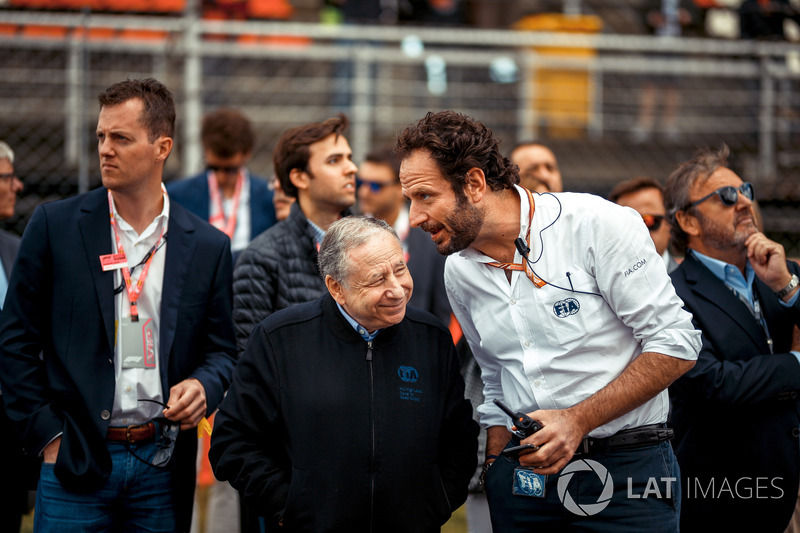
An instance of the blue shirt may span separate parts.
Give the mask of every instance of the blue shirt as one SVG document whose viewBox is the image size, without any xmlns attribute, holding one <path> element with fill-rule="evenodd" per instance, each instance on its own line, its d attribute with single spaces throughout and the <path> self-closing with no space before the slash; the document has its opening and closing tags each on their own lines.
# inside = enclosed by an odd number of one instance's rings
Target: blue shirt
<svg viewBox="0 0 800 533">
<path fill-rule="evenodd" d="M 694 250 L 692 252 L 702 264 L 706 266 L 710 271 L 738 296 L 740 300 L 747 304 L 754 316 L 759 320 L 768 334 L 766 323 L 762 316 L 754 300 L 753 283 L 756 276 L 748 260 L 745 269 L 745 275 L 736 267 L 723 261 L 709 257 Z M 790 307 L 794 305 L 800 293 L 798 290 L 788 302 L 779 299 L 780 304 L 785 307 Z M 791 351 L 795 356 L 800 364 L 800 352 L 796 351 Z"/>
<path fill-rule="evenodd" d="M 366 342 L 372 341 L 378 334 L 381 330 L 379 329 L 370 334 L 367 329 L 362 326 L 355 321 L 337 302 L 337 307 L 344 317 L 348 322 L 361 336 Z"/>
</svg>

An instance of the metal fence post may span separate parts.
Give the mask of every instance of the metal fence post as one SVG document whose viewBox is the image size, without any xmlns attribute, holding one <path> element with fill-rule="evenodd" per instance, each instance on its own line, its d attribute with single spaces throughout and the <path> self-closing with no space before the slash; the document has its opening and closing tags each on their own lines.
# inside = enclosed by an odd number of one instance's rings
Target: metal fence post
<svg viewBox="0 0 800 533">
<path fill-rule="evenodd" d="M 372 52 L 373 43 L 366 46 L 354 46 L 353 60 L 354 64 L 352 90 L 352 124 L 351 147 L 355 161 L 361 161 L 368 152 L 371 145 L 371 117 L 373 113 L 373 81 L 371 73 L 374 56 Z"/>
<path fill-rule="evenodd" d="M 758 166 L 759 172 L 758 181 L 762 184 L 773 183 L 776 176 L 775 145 L 775 121 L 773 113 L 775 105 L 775 82 L 770 71 L 770 55 L 763 50 L 759 50 L 760 74 L 759 109 L 759 147 Z"/>
<path fill-rule="evenodd" d="M 197 173 L 201 169 L 203 155 L 200 140 L 200 129 L 202 110 L 202 86 L 201 82 L 202 72 L 200 49 L 200 35 L 199 0 L 188 0 L 184 20 L 183 47 L 182 51 L 184 64 L 183 89 L 184 96 L 182 124 L 183 138 L 181 139 L 182 145 L 181 170 L 183 177 Z"/>
</svg>

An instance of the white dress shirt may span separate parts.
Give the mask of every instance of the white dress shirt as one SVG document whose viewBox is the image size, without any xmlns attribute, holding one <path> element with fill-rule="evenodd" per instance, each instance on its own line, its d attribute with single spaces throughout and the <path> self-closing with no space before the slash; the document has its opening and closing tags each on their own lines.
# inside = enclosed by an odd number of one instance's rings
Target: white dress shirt
<svg viewBox="0 0 800 533">
<path fill-rule="evenodd" d="M 528 253 L 535 274 L 548 283 L 538 289 L 523 272 L 513 271 L 510 284 L 504 271 L 485 264 L 493 260 L 470 247 L 447 258 L 444 278 L 450 303 L 483 373 L 485 403 L 478 408 L 483 426 L 511 426 L 510 418 L 491 402 L 501 398 L 512 410 L 530 412 L 539 409 L 564 409 L 579 403 L 611 382 L 644 350 L 687 360 L 695 360 L 701 347 L 700 332 L 693 327 L 690 314 L 684 311 L 642 219 L 636 212 L 584 193 L 534 194 L 535 207 Z M 634 410 L 590 432 L 593 437 L 605 437 L 623 429 L 665 422 L 668 414 L 668 392 L 664 391 Z M 526 238 L 529 221 L 529 201 L 523 189 L 515 187 L 521 198 L 519 237 Z M 523 262 L 517 250 L 514 262 Z"/>
<path fill-rule="evenodd" d="M 161 415 L 162 407 L 152 402 L 139 402 L 141 397 L 166 403 L 160 377 L 160 310 L 167 243 L 163 243 L 154 256 L 137 302 L 140 323 L 147 319 L 152 319 L 155 351 L 155 368 L 123 368 L 121 346 L 129 340 L 120 335 L 119 320 L 130 320 L 130 299 L 125 289 L 115 296 L 115 321 L 117 325 L 114 358 L 116 384 L 113 408 L 110 421 L 110 426 L 124 426 L 141 424 Z M 138 264 L 157 241 L 163 230 L 166 236 L 169 216 L 169 196 L 165 192 L 163 210 L 140 235 L 123 219 L 118 214 L 116 219 L 121 243 L 126 254 L 129 268 Z M 118 287 L 124 281 L 120 270 L 115 270 L 113 286 Z M 143 267 L 139 266 L 130 274 L 134 285 L 142 273 Z M 115 253 L 117 249 L 113 228 L 109 231 Z"/>
</svg>

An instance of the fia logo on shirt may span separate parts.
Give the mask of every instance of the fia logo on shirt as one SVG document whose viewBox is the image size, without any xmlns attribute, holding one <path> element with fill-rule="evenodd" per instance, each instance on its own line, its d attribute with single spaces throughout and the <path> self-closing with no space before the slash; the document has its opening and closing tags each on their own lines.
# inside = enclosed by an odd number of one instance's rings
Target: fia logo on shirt
<svg viewBox="0 0 800 533">
<path fill-rule="evenodd" d="M 565 318 L 571 315 L 577 314 L 580 309 L 580 304 L 578 300 L 574 298 L 569 298 L 556 302 L 553 306 L 553 310 L 555 315 L 560 318 Z"/>
</svg>

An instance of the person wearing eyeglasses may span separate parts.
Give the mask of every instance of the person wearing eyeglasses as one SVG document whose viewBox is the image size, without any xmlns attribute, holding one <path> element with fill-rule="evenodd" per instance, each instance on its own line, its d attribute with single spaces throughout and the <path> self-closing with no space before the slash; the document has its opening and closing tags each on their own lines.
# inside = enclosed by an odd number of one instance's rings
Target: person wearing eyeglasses
<svg viewBox="0 0 800 533">
<path fill-rule="evenodd" d="M 800 482 L 800 336 L 800 300 L 798 296 L 800 265 L 786 259 L 783 246 L 759 232 L 755 221 L 753 185 L 743 181 L 728 165 L 729 149 L 725 146 L 716 151 L 706 149 L 678 167 L 670 176 L 665 186 L 665 202 L 675 250 L 687 253 L 682 263 L 671 275 L 676 290 L 702 334 L 703 346 L 697 365 L 672 385 L 673 417 L 676 434 L 676 451 L 686 488 L 681 506 L 681 531 L 739 531 L 784 532 L 790 522 L 798 519 L 798 486 Z"/>
<path fill-rule="evenodd" d="M 646 177 L 640 177 L 618 183 L 609 194 L 609 200 L 619 205 L 630 207 L 640 214 L 649 232 L 658 253 L 662 258 L 668 272 L 672 272 L 678 265 L 669 250 L 670 231 L 669 224 L 665 222 L 665 210 L 663 198 L 663 186 L 654 179 Z"/>
<path fill-rule="evenodd" d="M 255 143 L 255 134 L 251 121 L 242 113 L 236 109 L 222 108 L 205 115 L 202 120 L 201 137 L 206 168 L 198 175 L 169 183 L 166 188 L 172 199 L 225 233 L 230 238 L 234 261 L 251 240 L 277 222 L 272 193 L 266 178 L 251 174 L 247 166 L 252 155 Z"/>
<path fill-rule="evenodd" d="M 28 493 L 27 480 L 28 472 L 26 468 L 29 459 L 23 454 L 12 423 L 6 414 L 0 386 L 0 434 L 4 436 L 0 441 L 0 467 L 3 473 L 3 479 L 0 483 L 0 531 L 19 531 L 22 515 L 26 513 L 28 508 L 27 497 Z M 14 167 L 14 152 L 6 142 L 0 141 L 0 221 L 14 216 L 17 196 L 24 186 L 17 176 Z M 20 241 L 19 237 L 7 231 L 0 231 L 0 314 L 8 288 L 8 282 L 19 247 Z"/>
<path fill-rule="evenodd" d="M 175 106 L 171 91 L 156 79 L 129 79 L 112 85 L 100 94 L 96 134 L 102 187 L 74 197 L 37 206 L 25 230 L 0 320 L 0 377 L 6 409 L 28 453 L 42 457 L 34 520 L 35 532 L 140 531 L 182 533 L 190 531 L 195 480 L 198 423 L 215 410 L 229 384 L 237 356 L 232 318 L 231 255 L 228 237 L 168 198 L 162 180 L 164 165 L 173 148 Z"/>
</svg>

